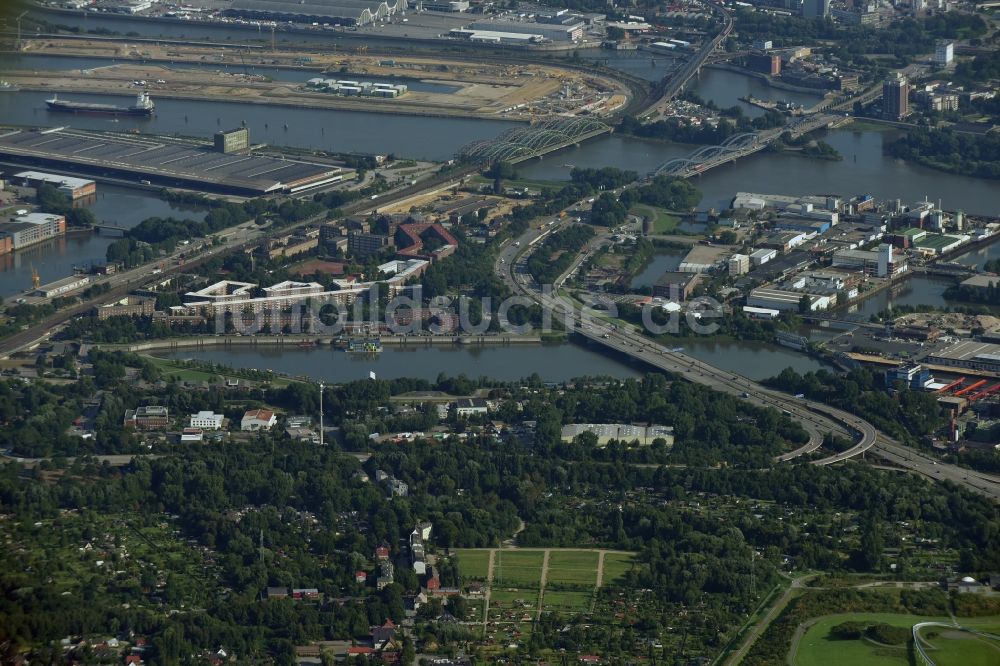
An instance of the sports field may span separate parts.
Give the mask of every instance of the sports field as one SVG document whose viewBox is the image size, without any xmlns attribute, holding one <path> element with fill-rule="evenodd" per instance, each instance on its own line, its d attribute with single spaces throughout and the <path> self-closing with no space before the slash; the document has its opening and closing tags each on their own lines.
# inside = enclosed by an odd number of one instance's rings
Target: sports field
<svg viewBox="0 0 1000 666">
<path fill-rule="evenodd" d="M 848 621 L 876 624 L 880 623 L 903 628 L 911 628 L 915 623 L 935 621 L 950 623 L 951 618 L 882 613 L 846 613 L 818 618 L 793 645 L 795 653 L 791 662 L 797 666 L 838 666 L 845 663 L 854 666 L 908 666 L 910 662 L 908 645 L 892 646 L 882 645 L 865 638 L 854 640 L 835 639 L 830 636 L 830 628 Z M 1000 663 L 1000 643 L 993 644 L 972 634 L 941 628 L 930 627 L 924 630 L 923 635 L 929 642 L 928 654 L 938 666 L 992 666 Z M 997 618 L 958 619 L 959 623 L 967 627 L 989 630 L 997 624 Z"/>
<path fill-rule="evenodd" d="M 928 645 L 925 649 L 937 666 L 995 666 L 1000 663 L 1000 641 L 993 641 L 968 632 L 952 630 L 936 627 L 927 627 L 920 633 Z"/>
</svg>

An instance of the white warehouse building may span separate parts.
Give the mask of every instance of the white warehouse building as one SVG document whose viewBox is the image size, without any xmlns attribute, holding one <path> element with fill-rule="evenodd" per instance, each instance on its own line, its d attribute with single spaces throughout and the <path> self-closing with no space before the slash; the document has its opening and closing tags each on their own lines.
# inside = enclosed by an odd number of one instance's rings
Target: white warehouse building
<svg viewBox="0 0 1000 666">
<path fill-rule="evenodd" d="M 474 31 L 488 31 L 512 34 L 522 34 L 537 35 L 547 40 L 556 42 L 561 41 L 577 41 L 583 38 L 584 26 L 583 22 L 578 22 L 565 25 L 561 24 L 550 24 L 531 22 L 480 20 L 469 25 L 468 29 Z"/>
</svg>

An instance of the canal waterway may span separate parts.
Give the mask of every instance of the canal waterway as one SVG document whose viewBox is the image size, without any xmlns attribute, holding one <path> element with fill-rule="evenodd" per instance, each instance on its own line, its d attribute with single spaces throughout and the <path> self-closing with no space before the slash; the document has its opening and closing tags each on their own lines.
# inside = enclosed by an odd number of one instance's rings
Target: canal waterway
<svg viewBox="0 0 1000 666">
<path fill-rule="evenodd" d="M 658 251 L 647 266 L 632 279 L 630 285 L 631 289 L 651 288 L 663 273 L 671 271 L 676 271 L 688 250 L 672 250 L 670 251 Z"/>
<path fill-rule="evenodd" d="M 85 231 L 71 231 L 64 237 L 52 239 L 6 255 L 0 255 L 0 296 L 6 299 L 30 289 L 32 284 L 32 269 L 37 270 L 43 285 L 71 275 L 75 266 L 85 268 L 105 262 L 107 247 L 117 238 Z M 205 214 L 190 207 L 168 203 L 152 193 L 99 182 L 95 200 L 87 206 L 104 223 L 130 228 L 149 217 L 201 218 Z"/>
<path fill-rule="evenodd" d="M 651 370 L 647 366 L 632 363 L 623 357 L 611 356 L 590 347 L 573 343 L 549 345 L 477 346 L 419 346 L 407 347 L 387 346 L 376 356 L 357 355 L 326 348 L 311 349 L 267 347 L 156 352 L 157 356 L 176 359 L 189 359 L 240 368 L 256 368 L 332 382 L 342 382 L 368 378 L 371 370 L 380 378 L 413 377 L 434 380 L 442 373 L 449 376 L 465 375 L 471 378 L 484 376 L 503 381 L 513 381 L 537 374 L 545 381 L 559 382 L 585 376 L 638 377 Z M 707 340 L 684 340 L 686 352 L 699 359 L 758 380 L 773 376 L 789 365 L 801 373 L 825 367 L 812 358 L 778 346 L 759 342 L 713 341 Z"/>
</svg>

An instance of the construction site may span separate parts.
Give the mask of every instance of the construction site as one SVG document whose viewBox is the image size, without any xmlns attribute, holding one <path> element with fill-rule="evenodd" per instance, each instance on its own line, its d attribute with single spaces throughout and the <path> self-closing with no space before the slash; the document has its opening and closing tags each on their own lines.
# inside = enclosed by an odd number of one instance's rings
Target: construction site
<svg viewBox="0 0 1000 666">
<path fill-rule="evenodd" d="M 138 85 L 157 98 L 235 100 L 250 103 L 353 110 L 374 110 L 387 113 L 451 116 L 529 121 L 539 116 L 558 115 L 607 116 L 629 103 L 629 88 L 613 79 L 547 65 L 490 63 L 422 57 L 389 58 L 369 56 L 363 46 L 348 53 L 271 52 L 248 46 L 227 47 L 149 43 L 137 44 L 109 39 L 39 39 L 26 42 L 21 53 L 28 55 L 62 56 L 107 59 L 107 66 L 40 72 L 26 68 L 5 72 L 5 78 L 22 89 L 68 93 L 133 93 Z M 370 78 L 408 87 L 406 94 L 395 97 L 329 95 L 305 84 L 307 78 L 321 76 L 343 79 Z M 258 74 L 257 68 L 267 68 L 269 75 Z"/>
</svg>

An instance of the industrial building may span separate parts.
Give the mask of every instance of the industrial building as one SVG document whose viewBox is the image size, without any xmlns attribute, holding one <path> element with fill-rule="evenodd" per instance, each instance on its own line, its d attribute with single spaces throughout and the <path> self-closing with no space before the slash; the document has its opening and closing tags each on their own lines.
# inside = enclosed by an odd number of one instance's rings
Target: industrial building
<svg viewBox="0 0 1000 666">
<path fill-rule="evenodd" d="M 216 151 L 227 154 L 247 151 L 250 146 L 248 128 L 243 127 L 227 131 L 219 131 L 214 136 L 214 144 Z"/>
<path fill-rule="evenodd" d="M 664 439 L 667 446 L 672 446 L 674 442 L 674 432 L 672 427 L 659 425 L 646 426 L 623 424 L 572 424 L 563 426 L 560 437 L 564 441 L 571 441 L 581 434 L 588 433 L 595 435 L 599 446 L 604 446 L 613 440 L 629 442 L 637 441 L 642 445 L 651 445 L 655 439 Z"/>
<path fill-rule="evenodd" d="M 467 26 L 467 30 L 519 34 L 536 35 L 545 40 L 556 42 L 577 41 L 583 38 L 584 26 L 582 22 L 576 21 L 566 24 L 495 20 L 478 20 Z"/>
<path fill-rule="evenodd" d="M 449 36 L 479 43 L 517 45 L 532 44 L 544 41 L 543 35 L 534 33 L 523 33 L 492 30 L 477 30 L 461 28 L 456 28 L 449 31 Z"/>
<path fill-rule="evenodd" d="M 888 244 L 880 246 L 879 251 L 852 250 L 839 250 L 834 252 L 831 267 L 861 271 L 866 275 L 880 277 L 894 277 L 900 275 L 909 269 L 904 254 L 894 252 Z"/>
<path fill-rule="evenodd" d="M 85 179 L 35 171 L 24 171 L 14 175 L 14 181 L 30 187 L 37 188 L 44 184 L 52 185 L 61 193 L 74 200 L 96 194 L 96 185 L 94 181 Z"/>
<path fill-rule="evenodd" d="M 692 273 L 700 273 L 710 271 L 718 266 L 723 265 L 728 259 L 729 250 L 723 247 L 706 245 L 695 245 L 687 254 L 682 261 L 678 268 L 679 272 Z"/>
<path fill-rule="evenodd" d="M 764 287 L 751 290 L 746 304 L 752 307 L 785 311 L 799 311 L 805 307 L 809 311 L 827 310 L 836 298 L 825 294 L 817 294 L 789 289 Z"/>
<path fill-rule="evenodd" d="M 364 1 L 359 0 L 234 0 L 232 6 L 222 11 L 223 15 L 268 20 L 299 23 L 316 23 L 346 26 L 360 26 L 367 25 L 383 20 L 407 9 L 407 0 Z"/>
<path fill-rule="evenodd" d="M 1000 373 L 1000 345 L 997 344 L 966 340 L 926 356 L 923 360 L 927 364 L 953 367 Z"/>
<path fill-rule="evenodd" d="M 34 296 L 46 298 L 52 298 L 76 291 L 86 286 L 91 282 L 89 276 L 79 276 L 73 275 L 40 287 L 33 292 Z"/>
<path fill-rule="evenodd" d="M 928 383 L 932 381 L 929 370 L 918 364 L 912 365 L 904 365 L 893 368 L 887 369 L 885 379 L 887 387 L 891 387 L 897 382 L 901 382 L 909 388 L 918 389 L 923 389 Z"/>
<path fill-rule="evenodd" d="M 13 218 L 10 222 L 0 223 L 0 254 L 14 250 L 18 250 L 65 234 L 66 225 L 64 216 L 42 213 L 27 213 Z"/>
<path fill-rule="evenodd" d="M 309 88 L 319 91 L 345 96 L 356 96 L 380 98 L 396 98 L 407 93 L 408 89 L 407 84 L 394 84 L 390 83 L 328 79 L 317 77 L 308 80 L 306 84 Z"/>
<path fill-rule="evenodd" d="M 751 263 L 755 266 L 759 266 L 764 264 L 775 258 L 777 255 L 777 250 L 769 248 L 762 248 L 751 253 L 749 257 Z"/>
<path fill-rule="evenodd" d="M 678 302 L 682 302 L 689 299 L 700 282 L 701 274 L 690 272 L 665 272 L 656 281 L 652 289 L 652 296 Z"/>
<path fill-rule="evenodd" d="M 344 173 L 340 168 L 293 159 L 241 154 L 228 155 L 164 139 L 151 137 L 98 135 L 72 129 L 59 128 L 39 131 L 11 130 L 0 134 L 0 157 L 49 165 L 69 165 L 131 180 L 142 178 L 161 184 L 255 196 L 274 193 L 294 193 L 341 181 Z"/>
</svg>

